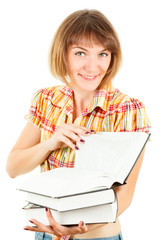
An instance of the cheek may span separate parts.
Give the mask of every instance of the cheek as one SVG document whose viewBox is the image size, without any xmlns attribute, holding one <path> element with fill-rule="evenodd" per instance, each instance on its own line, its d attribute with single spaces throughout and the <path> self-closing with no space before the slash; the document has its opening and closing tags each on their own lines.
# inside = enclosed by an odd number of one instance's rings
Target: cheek
<svg viewBox="0 0 160 240">
<path fill-rule="evenodd" d="M 107 70 L 109 67 L 111 62 L 111 58 L 108 58 L 104 66 L 105 69 Z"/>
<path fill-rule="evenodd" d="M 68 68 L 70 73 L 74 72 L 77 68 L 78 70 L 78 64 L 74 57 L 71 56 L 69 57 L 67 63 L 68 61 Z"/>
<path fill-rule="evenodd" d="M 103 64 L 101 66 L 102 71 L 106 73 L 107 69 L 108 70 L 110 63 L 110 61 L 108 61 Z"/>
<path fill-rule="evenodd" d="M 80 70 L 81 72 L 81 70 L 84 66 L 82 62 L 74 61 L 73 61 L 71 66 L 70 64 L 70 73 L 74 75 L 75 74 L 79 73 Z"/>
<path fill-rule="evenodd" d="M 71 74 L 74 72 L 75 65 L 74 67 L 75 64 L 71 55 L 69 53 L 68 59 L 67 57 L 67 61 L 68 73 Z"/>
</svg>

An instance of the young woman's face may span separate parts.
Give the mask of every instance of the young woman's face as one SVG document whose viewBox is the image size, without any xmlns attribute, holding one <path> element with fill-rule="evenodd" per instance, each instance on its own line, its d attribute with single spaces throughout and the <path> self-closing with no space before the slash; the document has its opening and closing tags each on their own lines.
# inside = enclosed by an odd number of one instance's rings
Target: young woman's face
<svg viewBox="0 0 160 240">
<path fill-rule="evenodd" d="M 67 60 L 69 72 L 69 76 L 71 80 L 71 84 L 70 84 L 73 88 L 74 89 L 81 91 L 94 91 L 97 89 L 105 75 L 110 64 L 111 58 L 111 53 L 102 45 L 97 43 L 93 43 L 92 46 L 85 45 L 84 43 L 78 43 L 80 44 L 71 45 L 68 50 L 67 55 Z"/>
</svg>

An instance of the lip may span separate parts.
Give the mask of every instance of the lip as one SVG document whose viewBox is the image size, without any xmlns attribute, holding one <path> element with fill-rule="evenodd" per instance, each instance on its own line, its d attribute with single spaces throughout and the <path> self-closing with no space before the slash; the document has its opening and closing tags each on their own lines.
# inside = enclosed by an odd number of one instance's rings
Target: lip
<svg viewBox="0 0 160 240">
<path fill-rule="evenodd" d="M 87 81 L 92 81 L 96 79 L 98 75 L 85 75 L 79 74 L 80 77 Z"/>
</svg>

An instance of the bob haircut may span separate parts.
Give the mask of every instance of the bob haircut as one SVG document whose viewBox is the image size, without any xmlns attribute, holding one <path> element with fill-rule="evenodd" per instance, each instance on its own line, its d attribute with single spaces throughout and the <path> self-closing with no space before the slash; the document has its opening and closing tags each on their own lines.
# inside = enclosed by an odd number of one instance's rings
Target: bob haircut
<svg viewBox="0 0 160 240">
<path fill-rule="evenodd" d="M 80 43 L 85 41 L 88 45 L 92 46 L 92 43 L 97 42 L 103 45 L 107 50 L 111 52 L 111 61 L 108 69 L 105 76 L 102 81 L 101 85 L 108 85 L 115 76 L 119 69 L 122 61 L 121 46 L 117 34 L 112 25 L 109 21 L 102 13 L 97 10 L 90 10 L 84 9 L 86 10 L 79 10 L 69 15 L 61 24 L 57 30 L 54 37 L 51 47 L 49 57 L 49 62 L 50 70 L 53 76 L 59 79 L 64 83 L 68 84 L 67 78 L 68 78 L 67 54 L 68 47 L 74 44 Z"/>
</svg>

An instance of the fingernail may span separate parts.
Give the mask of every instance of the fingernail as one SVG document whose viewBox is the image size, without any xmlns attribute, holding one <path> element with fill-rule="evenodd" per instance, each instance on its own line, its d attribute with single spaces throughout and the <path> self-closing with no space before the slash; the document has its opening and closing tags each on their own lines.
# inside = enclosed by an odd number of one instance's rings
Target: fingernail
<svg viewBox="0 0 160 240">
<path fill-rule="evenodd" d="M 75 148 L 76 150 L 80 150 L 79 149 L 76 145 Z"/>
<path fill-rule="evenodd" d="M 84 143 L 85 141 L 86 140 L 80 139 L 80 142 Z"/>
<path fill-rule="evenodd" d="M 90 132 L 96 132 L 94 130 L 90 130 Z"/>
<path fill-rule="evenodd" d="M 29 229 L 24 227 L 24 230 L 29 230 Z"/>
<path fill-rule="evenodd" d="M 84 226 L 84 222 L 82 222 L 82 226 Z"/>
<path fill-rule="evenodd" d="M 85 134 L 89 134 L 91 132 L 85 132 Z"/>
<path fill-rule="evenodd" d="M 29 222 L 33 224 L 33 221 L 29 220 Z"/>
<path fill-rule="evenodd" d="M 45 210 L 48 211 L 48 209 L 49 208 L 45 207 Z"/>
</svg>

